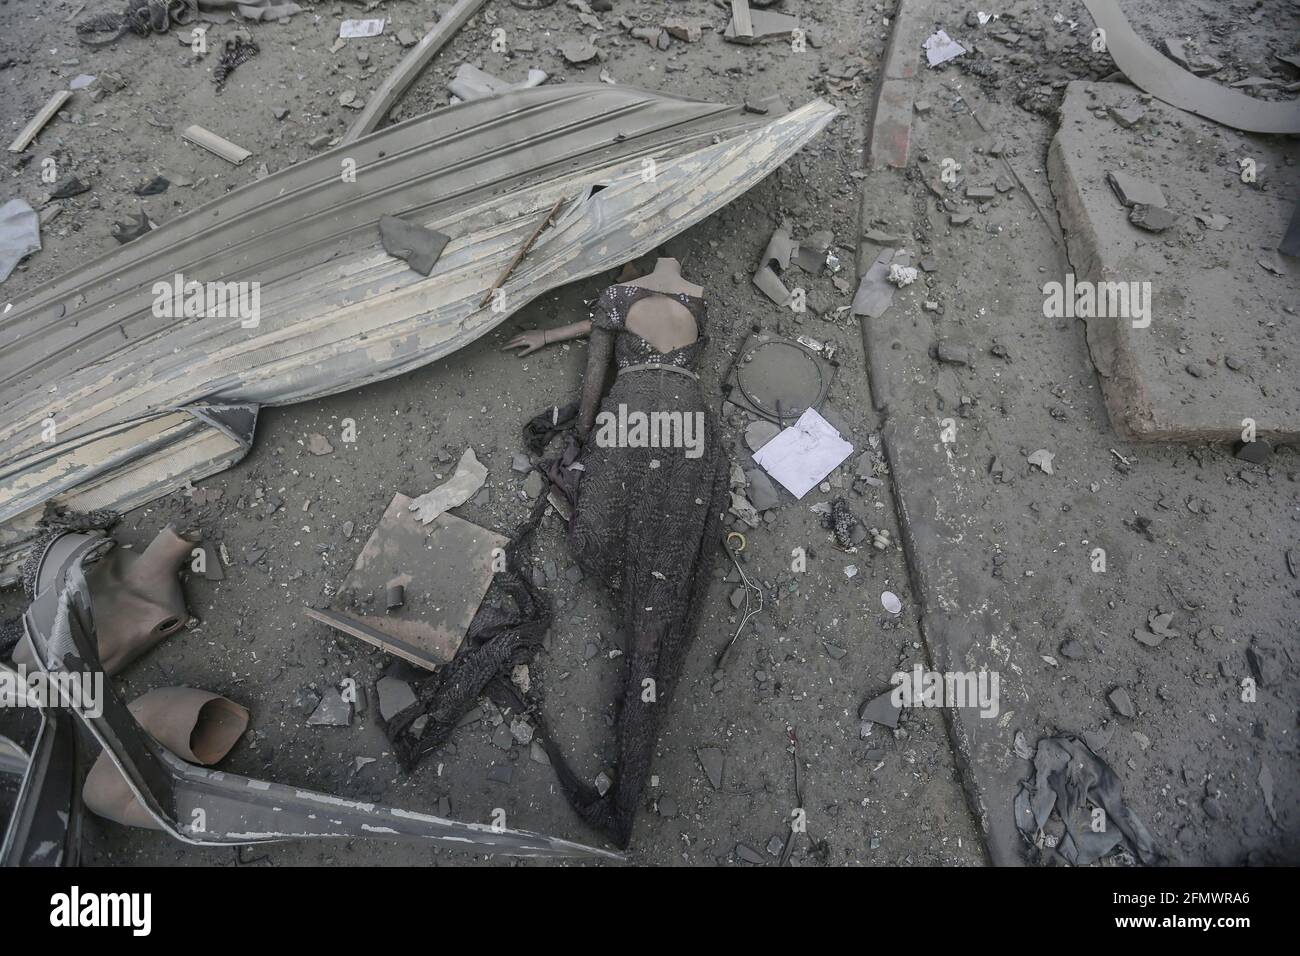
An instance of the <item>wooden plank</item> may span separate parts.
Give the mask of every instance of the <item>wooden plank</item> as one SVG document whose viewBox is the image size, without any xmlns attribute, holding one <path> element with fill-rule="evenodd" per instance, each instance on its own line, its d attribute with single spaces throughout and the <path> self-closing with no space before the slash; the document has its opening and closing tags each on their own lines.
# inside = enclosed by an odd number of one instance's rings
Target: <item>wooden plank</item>
<svg viewBox="0 0 1300 956">
<path fill-rule="evenodd" d="M 240 165 L 251 156 L 251 152 L 197 125 L 192 125 L 181 132 L 182 138 L 206 150 L 235 165 Z"/>
<path fill-rule="evenodd" d="M 71 91 L 63 90 L 54 93 L 44 106 L 23 129 L 8 147 L 9 152 L 22 152 L 30 145 L 40 131 L 61 108 L 72 95 Z"/>
<path fill-rule="evenodd" d="M 304 614 L 308 617 L 373 645 L 416 666 L 432 671 L 441 666 L 444 662 L 422 652 L 417 648 L 399 639 L 373 628 L 350 616 L 330 610 L 320 610 L 312 608 L 304 608 Z"/>
<path fill-rule="evenodd" d="M 351 142 L 374 131 L 424 68 L 440 50 L 483 5 L 487 0 L 460 0 L 420 41 L 398 64 L 380 87 L 369 99 L 355 122 L 342 138 L 342 143 Z"/>
<path fill-rule="evenodd" d="M 736 36 L 741 37 L 753 37 L 754 35 L 748 0 L 731 0 L 732 17 Z"/>
</svg>

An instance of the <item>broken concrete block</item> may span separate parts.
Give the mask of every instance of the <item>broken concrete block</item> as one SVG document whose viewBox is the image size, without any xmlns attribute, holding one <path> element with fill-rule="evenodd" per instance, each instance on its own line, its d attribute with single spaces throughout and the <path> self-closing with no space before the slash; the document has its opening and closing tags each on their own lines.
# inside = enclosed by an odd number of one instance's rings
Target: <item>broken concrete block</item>
<svg viewBox="0 0 1300 956">
<path fill-rule="evenodd" d="M 351 725 L 353 716 L 353 707 L 352 703 L 343 699 L 339 691 L 334 688 L 329 688 L 325 692 L 316 708 L 308 719 L 308 725 L 319 726 L 346 727 Z"/>
<path fill-rule="evenodd" d="M 1131 207 L 1128 216 L 1130 223 L 1146 231 L 1156 233 L 1162 232 L 1174 225 L 1178 219 L 1177 215 L 1164 208 L 1143 204 L 1136 204 Z"/>
<path fill-rule="evenodd" d="M 393 677 L 385 676 L 377 682 L 376 689 L 380 714 L 384 721 L 389 721 L 398 714 L 417 701 L 416 696 L 410 685 L 403 681 Z"/>
<path fill-rule="evenodd" d="M 1117 170 L 1107 171 L 1107 179 L 1112 189 L 1122 204 L 1130 207 L 1140 204 L 1164 208 L 1166 204 L 1165 198 L 1159 186 L 1150 182 Z"/>
</svg>

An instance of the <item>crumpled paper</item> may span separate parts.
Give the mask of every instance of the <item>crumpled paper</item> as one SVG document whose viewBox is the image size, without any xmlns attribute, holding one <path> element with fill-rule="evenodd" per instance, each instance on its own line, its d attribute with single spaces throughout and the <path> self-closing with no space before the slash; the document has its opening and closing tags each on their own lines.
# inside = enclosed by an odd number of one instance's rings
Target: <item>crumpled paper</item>
<svg viewBox="0 0 1300 956">
<path fill-rule="evenodd" d="M 468 448 L 458 463 L 454 475 L 447 482 L 416 498 L 409 504 L 409 510 L 416 513 L 421 523 L 428 524 L 449 509 L 465 503 L 482 487 L 487 475 L 486 469 L 477 459 L 472 448 Z"/>
</svg>

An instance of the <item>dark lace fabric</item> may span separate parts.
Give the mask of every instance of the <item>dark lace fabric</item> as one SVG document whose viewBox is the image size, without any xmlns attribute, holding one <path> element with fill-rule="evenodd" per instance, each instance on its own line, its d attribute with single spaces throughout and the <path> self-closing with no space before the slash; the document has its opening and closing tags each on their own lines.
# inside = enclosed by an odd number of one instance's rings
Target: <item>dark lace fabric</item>
<svg viewBox="0 0 1300 956">
<path fill-rule="evenodd" d="M 690 376 L 650 369 L 620 372 L 601 405 L 601 413 L 616 416 L 675 412 L 698 423 L 699 455 L 686 448 L 603 446 L 599 441 L 599 417 L 578 458 L 582 468 L 570 532 L 571 551 L 583 570 L 605 584 L 613 594 L 625 638 L 628 669 L 618 724 L 619 775 L 604 799 L 575 804 L 587 820 L 607 830 L 620 845 L 626 845 L 648 772 L 662 716 L 676 686 L 708 586 L 711 561 L 717 550 L 728 487 L 728 466 L 714 417 L 699 382 Z M 691 311 L 699 328 L 699 338 L 689 345 L 662 354 L 625 325 L 627 312 L 640 298 L 662 294 L 633 286 L 613 286 L 604 293 L 592 314 L 593 334 L 613 334 L 615 360 L 620 369 L 653 362 L 691 370 L 705 346 L 705 301 L 689 295 L 670 295 Z"/>
<path fill-rule="evenodd" d="M 584 821 L 605 831 L 620 847 L 628 846 L 662 720 L 680 676 L 709 585 L 712 560 L 717 552 L 728 489 L 728 466 L 712 411 L 696 378 L 675 372 L 633 369 L 619 374 L 599 408 L 611 414 L 677 412 L 698 428 L 698 454 L 689 447 L 636 447 L 598 442 L 599 425 L 577 453 L 578 470 L 564 468 L 574 460 L 572 448 L 551 470 L 579 476 L 569 531 L 570 551 L 586 573 L 607 586 L 614 600 L 624 640 L 627 669 L 616 728 L 617 760 L 614 783 L 603 796 L 573 773 L 538 712 L 533 717 L 564 792 Z M 485 602 L 455 660 L 418 689 L 419 702 L 394 718 L 387 727 L 398 754 L 408 766 L 446 740 L 460 716 L 486 691 L 500 702 L 535 709 L 519 699 L 507 679 L 511 666 L 531 659 L 551 621 L 549 602 L 531 586 L 524 551 L 545 505 L 545 495 L 507 549 L 508 570 L 498 575 L 498 585 L 513 599 L 517 610 L 508 613 Z M 695 343 L 662 354 L 625 327 L 630 304 L 655 291 L 618 285 L 604 292 L 593 312 L 592 347 L 596 365 L 612 351 L 620 368 L 656 361 L 690 370 L 704 348 L 705 305 L 700 297 L 673 295 L 694 315 L 701 334 Z M 409 733 L 416 717 L 429 717 L 421 736 Z"/>
</svg>

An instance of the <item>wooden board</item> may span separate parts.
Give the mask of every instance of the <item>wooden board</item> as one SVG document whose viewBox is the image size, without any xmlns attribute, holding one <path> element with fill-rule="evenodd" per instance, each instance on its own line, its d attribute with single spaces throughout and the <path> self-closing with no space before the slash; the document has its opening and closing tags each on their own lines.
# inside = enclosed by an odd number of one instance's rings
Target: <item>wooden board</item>
<svg viewBox="0 0 1300 956">
<path fill-rule="evenodd" d="M 9 145 L 8 150 L 12 152 L 20 152 L 26 149 L 45 125 L 62 107 L 72 95 L 71 91 L 64 90 L 54 93 L 46 104 L 20 132 L 13 142 Z"/>
<path fill-rule="evenodd" d="M 324 621 L 345 631 L 345 622 L 358 625 L 347 632 L 430 670 L 453 659 L 493 577 L 494 552 L 506 545 L 506 537 L 444 512 L 426 527 L 407 509 L 412 499 L 397 493 L 358 556 L 330 609 L 340 620 Z M 404 606 L 385 613 L 383 596 L 393 584 L 405 589 Z"/>
</svg>

